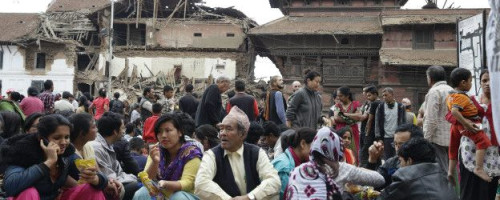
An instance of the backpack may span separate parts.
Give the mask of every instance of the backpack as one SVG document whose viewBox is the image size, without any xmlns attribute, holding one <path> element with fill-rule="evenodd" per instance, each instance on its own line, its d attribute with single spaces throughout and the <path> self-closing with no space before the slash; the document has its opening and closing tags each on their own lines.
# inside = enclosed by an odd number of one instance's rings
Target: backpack
<svg viewBox="0 0 500 200">
<path fill-rule="evenodd" d="M 111 108 L 110 111 L 116 113 L 123 114 L 124 109 L 124 105 L 123 102 L 120 101 L 115 99 L 116 100 L 111 100 L 113 101 L 109 104 L 111 104 Z"/>
</svg>

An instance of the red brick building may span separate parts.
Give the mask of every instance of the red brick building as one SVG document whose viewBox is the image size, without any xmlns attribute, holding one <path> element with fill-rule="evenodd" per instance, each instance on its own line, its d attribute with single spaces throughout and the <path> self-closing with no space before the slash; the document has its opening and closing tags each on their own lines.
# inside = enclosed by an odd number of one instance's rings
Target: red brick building
<svg viewBox="0 0 500 200">
<path fill-rule="evenodd" d="M 391 87 L 395 89 L 395 95 L 398 101 L 405 97 L 411 98 L 414 108 L 418 108 L 423 101 L 428 89 L 425 72 L 430 65 L 441 65 L 450 71 L 457 65 L 456 23 L 458 19 L 473 16 L 484 11 L 479 9 L 438 9 L 402 10 L 406 0 L 270 0 L 271 7 L 280 9 L 285 16 L 281 18 L 250 30 L 249 35 L 259 55 L 268 57 L 274 62 L 288 84 L 295 80 L 303 80 L 303 70 L 308 68 L 320 72 L 323 78 L 323 101 L 325 109 L 331 105 L 331 93 L 337 88 L 344 85 L 349 86 L 355 93 L 356 100 L 364 100 L 361 94 L 362 87 L 368 84 L 375 84 L 381 89 L 385 87 Z"/>
</svg>

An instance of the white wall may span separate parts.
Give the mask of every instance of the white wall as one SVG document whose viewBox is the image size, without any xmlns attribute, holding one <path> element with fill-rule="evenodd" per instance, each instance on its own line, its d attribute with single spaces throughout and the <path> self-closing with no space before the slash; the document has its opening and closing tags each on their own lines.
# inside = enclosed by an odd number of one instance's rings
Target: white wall
<svg viewBox="0 0 500 200">
<path fill-rule="evenodd" d="M 213 77 L 218 77 L 223 74 L 232 79 L 236 78 L 236 61 L 230 59 L 212 58 L 181 58 L 159 57 L 152 58 L 140 57 L 132 57 L 126 58 L 114 57 L 112 61 L 112 68 L 111 72 L 112 76 L 117 76 L 125 69 L 125 59 L 128 59 L 129 65 L 128 76 L 131 76 L 134 64 L 136 65 L 138 74 L 142 74 L 142 77 L 149 77 L 152 75 L 145 66 L 146 65 L 155 75 L 161 71 L 165 74 L 174 68 L 175 65 L 182 65 L 182 72 L 181 74 L 189 78 L 207 78 L 211 73 Z M 224 69 L 220 70 L 215 69 L 218 64 L 225 65 Z M 99 68 L 104 67 L 105 62 L 99 62 Z"/>
<path fill-rule="evenodd" d="M 23 54 L 24 50 L 12 45 L 7 46 L 5 45 L 1 45 L 1 51 L 3 51 L 3 67 L 0 71 L 0 80 L 2 80 L 2 95 L 6 96 L 5 90 L 12 88 L 24 95 L 26 95 L 28 87 L 30 87 L 33 80 L 44 80 L 51 79 L 54 83 L 54 91 L 61 93 L 64 91 L 68 91 L 73 92 L 74 66 L 68 66 L 65 59 L 55 59 L 51 66 L 46 66 L 52 70 L 45 72 L 33 73 L 25 70 L 25 60 Z"/>
</svg>

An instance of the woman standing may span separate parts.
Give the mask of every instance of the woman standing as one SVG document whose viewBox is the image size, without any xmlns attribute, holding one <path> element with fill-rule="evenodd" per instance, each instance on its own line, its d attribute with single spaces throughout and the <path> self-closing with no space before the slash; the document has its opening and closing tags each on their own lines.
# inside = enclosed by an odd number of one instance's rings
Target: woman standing
<svg viewBox="0 0 500 200">
<path fill-rule="evenodd" d="M 100 88 L 98 92 L 99 93 L 99 97 L 98 97 L 92 101 L 92 103 L 89 108 L 90 113 L 93 113 L 93 109 L 95 108 L 95 112 L 94 117 L 96 120 L 99 120 L 102 115 L 103 114 L 108 111 L 109 111 L 109 104 L 110 102 L 108 98 L 106 98 L 106 91 L 104 88 Z"/>
<path fill-rule="evenodd" d="M 316 130 L 318 122 L 321 120 L 322 108 L 322 103 L 321 98 L 318 92 L 320 88 L 321 78 L 320 74 L 314 71 L 306 70 L 306 74 L 304 82 L 306 86 L 298 90 L 295 94 L 286 112 L 287 126 L 291 128 L 308 127 Z"/>
<path fill-rule="evenodd" d="M 335 105 L 334 110 L 334 117 L 336 125 L 337 130 L 341 129 L 346 126 L 351 126 L 352 134 L 355 146 L 354 153 L 356 158 L 359 151 L 359 142 L 360 137 L 359 134 L 359 130 L 357 122 L 363 117 L 359 108 L 360 108 L 361 104 L 357 101 L 353 101 L 353 95 L 348 87 L 344 86 L 337 89 L 337 96 L 340 102 Z"/>
<path fill-rule="evenodd" d="M 280 199 L 283 199 L 284 193 L 289 180 L 290 174 L 293 169 L 303 163 L 308 161 L 309 157 L 309 153 L 311 146 L 311 144 L 316 134 L 316 131 L 310 128 L 301 128 L 296 131 L 290 138 L 290 146 L 281 154 L 275 158 L 272 162 L 272 164 L 277 171 L 279 176 L 280 176 L 281 182 Z"/>
<path fill-rule="evenodd" d="M 158 186 L 163 190 L 167 191 L 166 198 L 175 199 L 189 199 L 187 200 L 199 199 L 193 195 L 194 187 L 194 180 L 200 164 L 202 156 L 202 152 L 193 142 L 186 142 L 179 118 L 176 114 L 169 113 L 160 117 L 155 124 L 154 129 L 155 135 L 159 143 L 152 148 L 146 164 L 145 169 L 150 179 L 159 181 Z M 143 187 L 134 195 L 134 199 L 143 199 L 150 198 L 147 190 Z"/>
<path fill-rule="evenodd" d="M 1 149 L 2 158 L 4 163 L 8 166 L 4 178 L 4 188 L 7 196 L 17 199 L 54 199 L 58 198 L 63 199 L 104 199 L 103 193 L 99 190 L 95 189 L 99 184 L 100 177 L 97 174 L 97 170 L 87 169 L 82 171 L 80 177 L 89 184 L 77 185 L 75 180 L 68 175 L 68 168 L 69 156 L 74 153 L 74 148 L 69 142 L 70 133 L 72 126 L 68 120 L 59 114 L 55 114 L 42 117 L 39 122 L 38 133 L 34 134 L 24 134 L 15 136 L 3 143 Z"/>
</svg>

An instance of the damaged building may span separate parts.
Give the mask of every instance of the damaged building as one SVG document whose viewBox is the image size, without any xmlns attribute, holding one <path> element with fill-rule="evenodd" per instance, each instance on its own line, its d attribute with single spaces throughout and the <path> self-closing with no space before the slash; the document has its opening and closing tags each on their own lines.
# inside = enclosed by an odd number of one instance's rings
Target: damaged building
<svg viewBox="0 0 500 200">
<path fill-rule="evenodd" d="M 399 101 L 405 96 L 412 100 L 415 110 L 423 102 L 428 89 L 425 72 L 429 65 L 440 65 L 450 71 L 457 66 L 457 54 L 456 23 L 458 19 L 463 19 L 483 12 L 483 9 L 437 9 L 401 10 L 407 1 L 401 0 L 269 0 L 271 7 L 280 9 L 285 16 L 251 30 L 249 36 L 255 45 L 258 54 L 270 58 L 279 69 L 287 83 L 297 80 L 302 81 L 304 69 L 312 69 L 322 74 L 323 82 L 323 103 L 325 110 L 332 105 L 331 93 L 341 86 L 349 86 L 356 95 L 355 99 L 364 100 L 361 94 L 364 86 L 368 84 L 376 84 L 379 88 L 392 87 L 395 91 L 395 97 Z"/>
<path fill-rule="evenodd" d="M 55 83 L 55 91 L 89 92 L 94 95 L 98 88 L 106 86 L 108 74 L 112 77 L 114 86 L 134 89 L 134 93 L 138 94 L 148 81 L 155 85 L 178 84 L 182 82 L 202 82 L 209 77 L 215 78 L 223 74 L 232 78 L 252 79 L 256 55 L 246 33 L 257 24 L 239 11 L 231 8 L 211 8 L 200 5 L 201 0 L 179 0 L 175 1 L 159 0 L 119 0 L 114 3 L 113 28 L 110 32 L 111 4 L 109 0 L 53 0 L 45 13 L 19 15 L 8 13 L 1 14 L 3 30 L 9 30 L 8 34 L 0 36 L 2 46 L 0 63 L 4 88 L 26 88 L 31 85 L 39 84 L 39 80 L 53 79 Z M 111 33 L 113 54 L 108 71 L 109 45 Z M 18 78 L 21 72 L 36 82 L 32 83 L 25 78 Z M 10 27 L 15 25 L 20 31 L 12 32 Z M 40 71 L 42 59 L 45 67 Z M 25 17 L 17 20 L 11 16 Z M 12 78 L 3 75 L 12 73 Z M 20 73 L 13 73 L 16 69 Z"/>
</svg>

